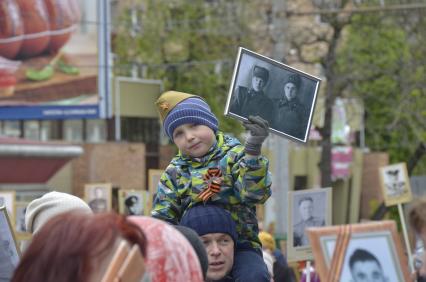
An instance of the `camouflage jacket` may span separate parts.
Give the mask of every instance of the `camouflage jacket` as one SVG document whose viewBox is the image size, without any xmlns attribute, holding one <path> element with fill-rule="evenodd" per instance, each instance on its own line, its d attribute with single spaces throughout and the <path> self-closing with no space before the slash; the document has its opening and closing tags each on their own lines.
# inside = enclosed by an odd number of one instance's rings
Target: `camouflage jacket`
<svg viewBox="0 0 426 282">
<path fill-rule="evenodd" d="M 263 156 L 252 159 L 245 157 L 244 148 L 238 140 L 219 132 L 216 135 L 217 142 L 210 150 L 207 155 L 201 158 L 189 158 L 179 153 L 172 160 L 161 177 L 151 214 L 153 217 L 168 221 L 173 224 L 178 224 L 184 212 L 192 206 L 204 203 L 198 196 L 208 184 L 208 168 L 220 169 L 220 191 L 208 199 L 206 203 L 218 205 L 230 211 L 232 217 L 236 222 L 238 237 L 237 247 L 250 246 L 257 249 L 262 248 L 258 236 L 258 228 L 255 204 L 263 203 L 271 196 L 271 176 L 268 169 L 269 161 Z"/>
</svg>

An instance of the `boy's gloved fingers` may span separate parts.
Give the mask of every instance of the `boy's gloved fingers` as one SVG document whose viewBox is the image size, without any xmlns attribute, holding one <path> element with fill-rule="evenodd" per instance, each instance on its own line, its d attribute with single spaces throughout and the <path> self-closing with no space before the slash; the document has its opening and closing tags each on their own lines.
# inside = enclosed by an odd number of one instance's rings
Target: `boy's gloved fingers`
<svg viewBox="0 0 426 282">
<path fill-rule="evenodd" d="M 249 121 L 262 127 L 263 128 L 269 128 L 269 124 L 267 120 L 264 119 L 259 116 L 249 116 L 248 119 Z"/>
</svg>

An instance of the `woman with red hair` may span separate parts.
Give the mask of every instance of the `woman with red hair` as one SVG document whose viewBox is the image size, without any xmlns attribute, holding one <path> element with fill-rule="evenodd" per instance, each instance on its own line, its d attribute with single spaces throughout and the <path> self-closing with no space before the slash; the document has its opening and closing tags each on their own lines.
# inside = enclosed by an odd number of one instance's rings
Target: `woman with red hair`
<svg viewBox="0 0 426 282">
<path fill-rule="evenodd" d="M 130 246 L 137 245 L 141 255 L 145 258 L 147 241 L 143 232 L 137 225 L 129 221 L 123 216 L 112 213 L 90 215 L 78 212 L 67 212 L 58 215 L 49 220 L 34 236 L 30 244 L 23 255 L 12 279 L 13 282 L 29 282 L 34 281 L 55 282 L 59 281 L 82 282 L 101 281 L 107 271 L 120 243 L 126 241 Z"/>
</svg>

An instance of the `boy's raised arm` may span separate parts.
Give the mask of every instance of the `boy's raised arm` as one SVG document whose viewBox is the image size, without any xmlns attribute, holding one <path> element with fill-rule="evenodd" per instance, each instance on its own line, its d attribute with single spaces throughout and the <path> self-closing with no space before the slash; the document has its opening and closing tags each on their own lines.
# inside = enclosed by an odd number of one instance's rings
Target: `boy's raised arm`
<svg viewBox="0 0 426 282">
<path fill-rule="evenodd" d="M 267 121 L 258 116 L 249 116 L 248 121 L 243 122 L 243 125 L 249 132 L 245 142 L 244 151 L 245 155 L 234 168 L 234 172 L 238 175 L 235 183 L 235 187 L 238 191 L 242 201 L 254 204 L 263 203 L 271 196 L 271 175 L 269 171 L 269 162 L 265 157 L 261 156 L 261 146 L 269 134 L 268 131 L 269 125 Z"/>
</svg>

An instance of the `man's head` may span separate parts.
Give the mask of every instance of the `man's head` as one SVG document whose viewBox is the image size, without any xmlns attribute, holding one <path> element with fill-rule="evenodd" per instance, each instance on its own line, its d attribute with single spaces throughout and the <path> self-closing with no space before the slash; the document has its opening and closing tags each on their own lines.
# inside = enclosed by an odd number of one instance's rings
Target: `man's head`
<svg viewBox="0 0 426 282">
<path fill-rule="evenodd" d="M 284 84 L 284 93 L 287 99 L 290 100 L 294 99 L 296 96 L 301 84 L 301 79 L 299 75 L 297 74 L 291 74 L 286 80 Z"/>
<path fill-rule="evenodd" d="M 353 281 L 356 282 L 384 282 L 388 280 L 384 275 L 382 267 L 380 263 L 376 257 L 368 251 L 361 249 L 356 249 L 350 258 L 349 263 Z"/>
<path fill-rule="evenodd" d="M 299 210 L 301 217 L 303 221 L 309 220 L 313 215 L 313 200 L 311 197 L 307 196 L 302 198 L 299 201 Z"/>
<path fill-rule="evenodd" d="M 182 225 L 191 228 L 197 232 L 203 242 L 207 252 L 209 263 L 207 274 L 207 279 L 215 281 L 225 277 L 232 270 L 234 259 L 234 252 L 237 240 L 236 225 L 229 212 L 219 207 L 211 205 L 198 205 L 188 210 L 183 216 L 179 225 Z"/>
<path fill-rule="evenodd" d="M 159 98 L 156 103 L 163 125 L 165 131 L 169 137 L 177 146 L 184 155 L 188 155 L 192 157 L 200 157 L 206 154 L 215 141 L 215 133 L 218 129 L 218 120 L 211 110 L 207 103 L 201 97 L 194 95 L 181 92 L 169 91 L 162 94 Z"/>
<path fill-rule="evenodd" d="M 252 87 L 254 91 L 258 92 L 262 90 L 266 84 L 268 80 L 269 76 L 269 71 L 265 68 L 258 66 L 254 66 L 253 68 L 252 83 Z"/>
<path fill-rule="evenodd" d="M 269 252 L 274 252 L 276 248 L 276 244 L 274 239 L 272 235 L 269 233 L 265 231 L 261 231 L 260 233 L 259 231 L 259 238 L 262 244 L 262 248 L 271 251 Z"/>
</svg>

